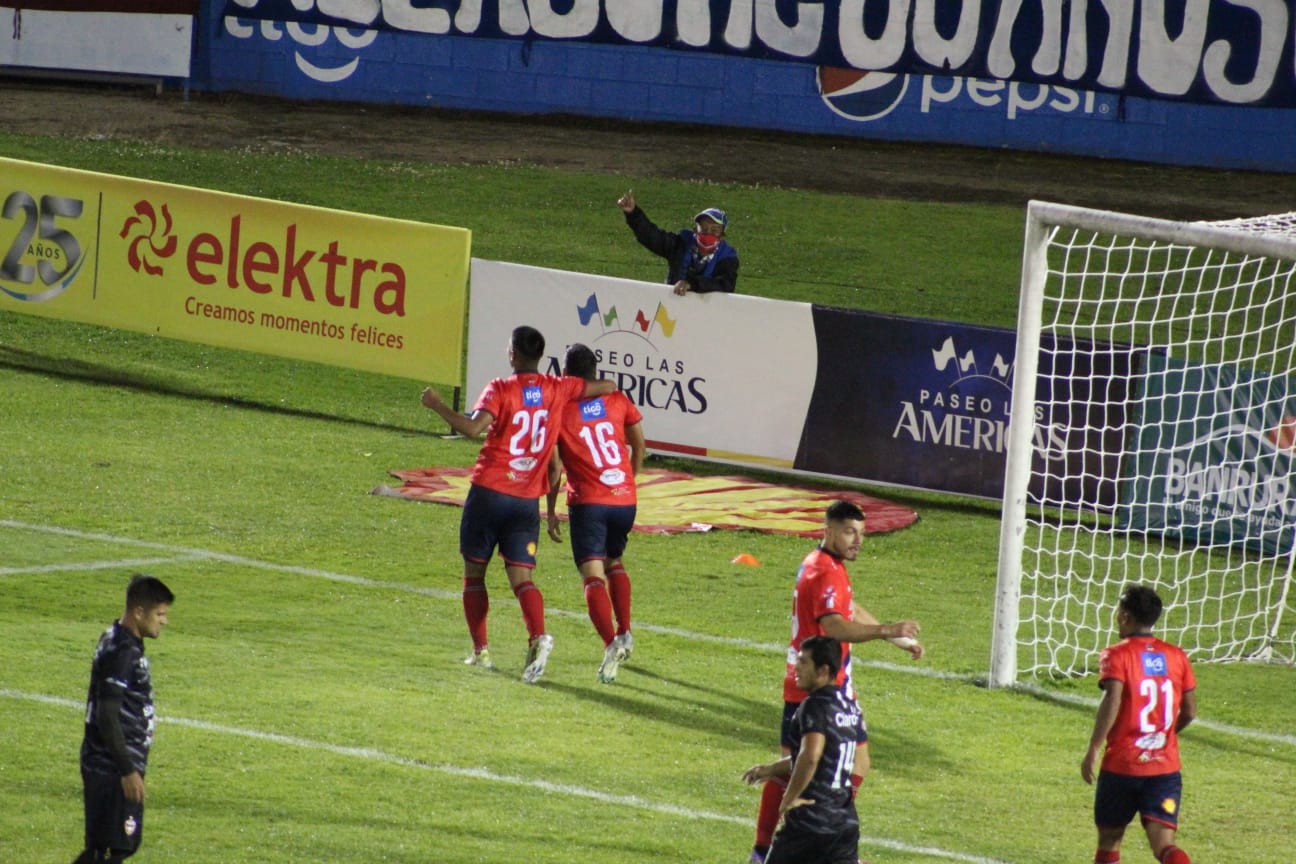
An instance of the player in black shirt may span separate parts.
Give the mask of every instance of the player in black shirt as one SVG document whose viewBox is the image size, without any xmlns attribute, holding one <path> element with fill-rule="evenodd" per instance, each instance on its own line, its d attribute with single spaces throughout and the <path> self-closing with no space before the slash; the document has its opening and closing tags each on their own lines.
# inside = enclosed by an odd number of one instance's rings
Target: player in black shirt
<svg viewBox="0 0 1296 864">
<path fill-rule="evenodd" d="M 85 806 L 85 848 L 73 864 L 108 864 L 123 861 L 137 851 L 141 841 L 145 790 L 144 777 L 154 729 L 153 689 L 143 639 L 159 637 L 175 595 L 158 578 L 138 573 L 127 586 L 125 613 L 102 634 L 93 658 L 80 760 Z"/>
<path fill-rule="evenodd" d="M 825 636 L 811 636 L 802 642 L 795 667 L 797 685 L 809 693 L 792 718 L 793 740 L 792 754 L 776 762 L 750 768 L 743 778 L 752 785 L 778 775 L 790 777 L 779 809 L 783 824 L 775 836 L 765 864 L 857 864 L 859 829 L 850 776 L 861 714 L 857 704 L 842 693 L 835 683 L 842 656 L 840 642 Z"/>
</svg>

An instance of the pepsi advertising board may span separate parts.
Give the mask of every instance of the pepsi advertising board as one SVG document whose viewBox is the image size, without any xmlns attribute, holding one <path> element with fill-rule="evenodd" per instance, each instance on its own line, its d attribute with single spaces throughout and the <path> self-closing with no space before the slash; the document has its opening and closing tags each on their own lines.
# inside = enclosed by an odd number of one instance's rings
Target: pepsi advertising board
<svg viewBox="0 0 1296 864">
<path fill-rule="evenodd" d="M 478 111 L 576 115 L 1024 150 L 1222 168 L 1296 171 L 1289 112 L 1278 80 L 1292 64 L 1274 66 L 1275 83 L 1262 98 L 1239 103 L 1217 98 L 1193 103 L 1193 90 L 1147 98 L 1116 80 L 1031 75 L 1029 66 L 956 64 L 932 73 L 899 63 L 864 69 L 814 51 L 798 62 L 760 45 L 774 37 L 758 11 L 773 5 L 787 18 L 814 5 L 748 4 L 754 15 L 743 30 L 726 25 L 740 4 L 656 5 L 633 0 L 613 4 L 571 0 L 560 13 L 549 3 L 423 4 L 341 0 L 202 0 L 205 8 L 190 87 L 290 98 L 400 104 Z M 609 30 L 637 34 L 624 18 L 669 15 L 672 27 L 653 37 L 653 24 L 637 39 L 598 41 Z M 1229 68 L 1255 53 L 1240 49 L 1230 55 Z M 971 27 L 964 35 L 981 40 L 988 31 Z"/>
<path fill-rule="evenodd" d="M 949 3 L 888 0 L 877 2 L 804 2 L 800 0 L 712 0 L 695 3 L 665 3 L 657 0 L 573 0 L 419 3 L 397 0 L 225 0 L 223 14 L 303 24 L 448 36 L 472 36 L 502 39 L 578 41 L 673 48 L 861 70 L 1016 81 L 1153 98 L 1240 105 L 1296 105 L 1296 72 L 1293 68 L 1291 2 L 1242 3 L 1231 0 L 1199 0 L 1191 3 L 1123 2 L 1022 3 L 1018 0 Z"/>
</svg>

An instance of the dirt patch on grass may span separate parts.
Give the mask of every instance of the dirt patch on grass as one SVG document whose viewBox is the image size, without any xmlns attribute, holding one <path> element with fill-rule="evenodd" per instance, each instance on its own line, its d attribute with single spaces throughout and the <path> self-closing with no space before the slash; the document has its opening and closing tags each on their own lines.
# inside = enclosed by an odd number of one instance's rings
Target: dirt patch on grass
<svg viewBox="0 0 1296 864">
<path fill-rule="evenodd" d="M 148 88 L 73 84 L 40 80 L 0 79 L 0 105 L 6 132 L 129 140 L 188 146 L 301 152 L 385 160 L 481 164 L 528 164 L 573 170 L 773 186 L 902 199 L 1023 205 L 1032 198 L 1168 218 L 1219 219 L 1288 211 L 1296 207 L 1296 175 L 1181 168 L 985 149 L 883 142 L 844 138 L 553 116 L 517 116 L 325 102 L 293 102 L 262 97 L 168 91 L 158 95 Z"/>
</svg>

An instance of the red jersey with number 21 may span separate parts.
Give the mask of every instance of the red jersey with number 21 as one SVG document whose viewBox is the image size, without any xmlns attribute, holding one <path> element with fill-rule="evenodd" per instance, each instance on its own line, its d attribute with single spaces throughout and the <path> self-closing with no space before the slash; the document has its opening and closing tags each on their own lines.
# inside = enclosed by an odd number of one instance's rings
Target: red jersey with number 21
<svg viewBox="0 0 1296 864">
<path fill-rule="evenodd" d="M 630 451 L 626 440 L 625 427 L 642 422 L 642 413 L 621 391 L 609 395 L 574 401 L 568 404 L 561 415 L 559 445 L 563 463 L 567 473 L 567 505 L 580 504 L 629 505 L 637 502 L 636 488 Z"/>
<path fill-rule="evenodd" d="M 1103 651 L 1100 656 L 1099 681 L 1118 680 L 1124 685 L 1117 719 L 1107 737 L 1102 770 L 1125 775 L 1144 776 L 1172 773 L 1180 770 L 1176 725 L 1184 693 L 1196 689 L 1195 677 L 1186 654 L 1178 647 L 1151 636 L 1134 635 Z"/>
<path fill-rule="evenodd" d="M 794 590 L 791 639 L 789 644 L 784 685 L 784 701 L 791 703 L 800 703 L 809 695 L 796 685 L 795 666 L 801 643 L 810 636 L 825 635 L 820 621 L 826 615 L 839 614 L 846 620 L 852 620 L 852 588 L 843 561 L 817 547 L 803 561 L 799 569 Z M 846 690 L 848 696 L 854 698 L 853 683 L 850 676 L 850 644 L 842 642 L 843 663 L 836 684 Z"/>
<path fill-rule="evenodd" d="M 519 372 L 510 377 L 494 379 L 485 387 L 473 410 L 489 412 L 493 417 L 471 475 L 471 483 L 511 496 L 538 499 L 548 491 L 547 465 L 557 438 L 552 426 L 567 403 L 583 395 L 586 382 L 580 378 L 568 376 L 559 377 L 533 372 Z"/>
</svg>

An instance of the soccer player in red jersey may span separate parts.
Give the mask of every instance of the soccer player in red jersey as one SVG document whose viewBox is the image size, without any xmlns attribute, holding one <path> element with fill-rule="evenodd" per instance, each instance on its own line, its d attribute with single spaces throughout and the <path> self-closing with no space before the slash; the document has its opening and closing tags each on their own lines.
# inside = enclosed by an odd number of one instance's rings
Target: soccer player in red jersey
<svg viewBox="0 0 1296 864">
<path fill-rule="evenodd" d="M 792 632 L 788 650 L 784 689 L 785 702 L 781 736 L 782 753 L 788 756 L 793 745 L 791 730 L 792 716 L 807 694 L 796 682 L 796 662 L 802 642 L 811 636 L 827 636 L 842 643 L 843 660 L 836 683 L 850 700 L 856 699 L 851 677 L 849 644 L 886 638 L 918 659 L 923 656 L 923 647 L 915 638 L 920 630 L 917 622 L 908 620 L 883 625 L 866 609 L 854 602 L 852 586 L 844 564 L 856 560 L 865 529 L 865 516 L 857 505 L 838 500 L 827 509 L 823 542 L 804 559 L 798 572 L 793 597 Z M 784 795 L 784 780 L 772 777 L 763 787 L 757 820 L 756 835 L 750 862 L 760 864 L 765 860 L 779 817 L 779 805 Z M 855 755 L 855 769 L 851 775 L 852 786 L 857 789 L 868 769 L 867 729 L 861 720 Z"/>
<path fill-rule="evenodd" d="M 443 418 L 457 432 L 469 438 L 487 432 L 473 470 L 460 526 L 460 550 L 464 560 L 463 607 L 474 650 L 465 663 L 493 669 L 488 647 L 486 620 L 489 607 L 485 576 L 490 559 L 497 545 L 512 589 L 519 602 L 530 639 L 522 680 L 532 684 L 543 675 L 554 640 L 545 630 L 543 597 L 532 579 L 539 536 L 539 498 L 547 492 L 548 464 L 556 438 L 550 427 L 567 403 L 577 398 L 611 394 L 616 388 L 611 382 L 541 374 L 538 370 L 545 348 L 544 336 L 533 327 L 521 326 L 513 330 L 507 354 L 514 375 L 490 381 L 468 417 L 450 408 L 431 386 L 422 393 L 422 403 Z"/>
<path fill-rule="evenodd" d="M 1099 686 L 1105 691 L 1097 712 L 1089 745 L 1080 765 L 1083 781 L 1093 785 L 1099 754 L 1105 744 L 1095 792 L 1094 814 L 1098 837 L 1095 864 L 1115 864 L 1120 861 L 1120 847 L 1127 824 L 1138 813 L 1154 855 L 1161 864 L 1190 864 L 1190 857 L 1174 844 L 1182 786 L 1177 736 L 1196 716 L 1195 677 L 1186 654 L 1178 647 L 1151 635 L 1163 608 L 1162 601 L 1152 588 L 1136 584 L 1124 590 L 1115 616 L 1121 641 L 1100 654 Z"/>
<path fill-rule="evenodd" d="M 602 683 L 613 683 L 620 665 L 634 650 L 630 626 L 631 584 L 622 559 L 635 518 L 637 500 L 635 478 L 642 468 L 645 450 L 641 411 L 623 394 L 618 392 L 569 403 L 560 417 L 558 448 L 550 463 L 550 487 L 547 499 L 548 535 L 561 542 L 561 524 L 555 512 L 561 470 L 558 456 L 567 473 L 567 500 L 573 556 L 582 578 L 588 614 L 606 649 L 597 676 Z M 564 373 L 590 381 L 597 380 L 597 361 L 593 350 L 579 343 L 570 346 L 565 356 Z"/>
</svg>

